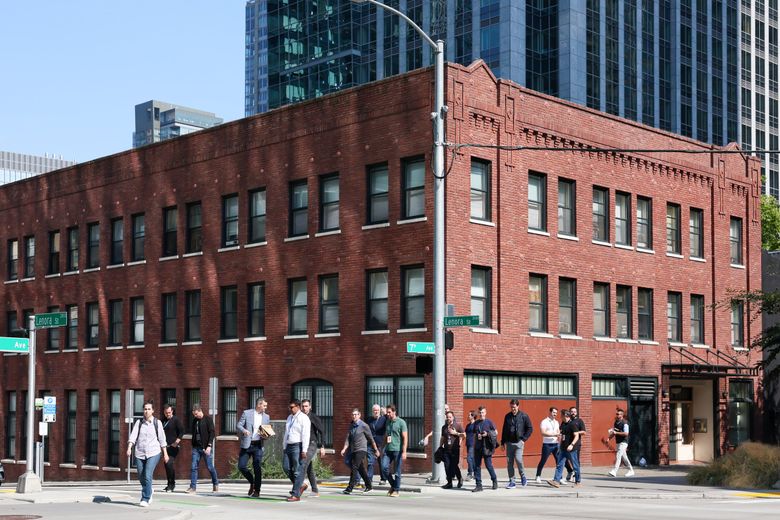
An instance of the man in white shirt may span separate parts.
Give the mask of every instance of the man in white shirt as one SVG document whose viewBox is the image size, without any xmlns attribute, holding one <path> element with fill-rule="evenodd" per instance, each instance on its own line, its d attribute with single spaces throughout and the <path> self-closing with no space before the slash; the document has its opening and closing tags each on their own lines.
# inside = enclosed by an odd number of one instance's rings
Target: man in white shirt
<svg viewBox="0 0 780 520">
<path fill-rule="evenodd" d="M 540 460 L 536 472 L 536 483 L 542 484 L 541 475 L 544 466 L 550 455 L 554 456 L 552 461 L 556 462 L 559 448 L 560 438 L 560 425 L 556 418 L 558 414 L 558 410 L 554 407 L 550 407 L 548 416 L 541 421 L 540 428 L 543 437 L 542 452 Z"/>
<path fill-rule="evenodd" d="M 297 399 L 292 399 L 289 406 L 290 414 L 287 419 L 283 443 L 284 454 L 283 461 L 283 469 L 293 484 L 293 486 L 287 501 L 292 502 L 300 501 L 300 496 L 308 486 L 304 482 L 307 459 L 307 451 L 310 441 L 311 422 L 307 415 L 301 411 L 301 402 Z"/>
</svg>

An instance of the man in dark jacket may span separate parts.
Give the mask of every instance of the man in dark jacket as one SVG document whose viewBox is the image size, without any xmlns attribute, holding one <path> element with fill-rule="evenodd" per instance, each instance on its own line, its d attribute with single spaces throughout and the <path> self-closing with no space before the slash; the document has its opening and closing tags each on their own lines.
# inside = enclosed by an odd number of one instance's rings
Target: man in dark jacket
<svg viewBox="0 0 780 520">
<path fill-rule="evenodd" d="M 492 481 L 492 489 L 498 489 L 497 476 L 493 467 L 492 460 L 492 456 L 496 447 L 494 440 L 497 434 L 495 425 L 491 420 L 487 418 L 487 410 L 485 406 L 478 407 L 478 418 L 474 424 L 475 439 L 474 446 L 474 475 L 476 485 L 472 492 L 483 492 L 481 466 L 483 459 L 485 462 L 485 466 L 488 471 Z"/>
<path fill-rule="evenodd" d="M 322 420 L 312 411 L 311 402 L 308 398 L 301 400 L 302 410 L 309 418 L 311 423 L 310 438 L 310 443 L 307 452 L 307 459 L 308 461 L 306 471 L 311 488 L 311 495 L 318 498 L 319 494 L 314 465 L 314 459 L 318 452 L 320 457 L 324 456 L 325 450 L 323 442 L 324 430 Z"/>
<path fill-rule="evenodd" d="M 363 493 L 372 492 L 372 483 L 367 473 L 365 465 L 367 453 L 369 449 L 379 458 L 379 451 L 368 425 L 360 419 L 361 415 L 359 409 L 355 408 L 352 411 L 352 420 L 349 431 L 340 455 L 344 456 L 348 449 L 351 453 L 351 467 L 350 480 L 347 487 L 343 492 L 345 494 L 351 494 L 358 481 L 355 474 L 359 474 L 365 485 Z"/>
<path fill-rule="evenodd" d="M 382 407 L 378 404 L 372 405 L 372 415 L 365 421 L 368 425 L 370 429 L 375 442 L 380 451 L 383 445 L 383 440 L 385 433 L 386 416 Z M 375 463 L 379 462 L 379 457 L 375 456 L 369 449 L 368 454 L 368 463 L 367 473 L 371 481 L 373 481 L 374 469 Z M 386 483 L 380 479 L 380 485 Z"/>
<path fill-rule="evenodd" d="M 175 459 L 179 452 L 179 448 L 184 432 L 184 428 L 178 416 L 174 415 L 174 411 L 171 404 L 166 404 L 163 408 L 164 419 L 163 424 L 166 439 L 167 451 L 169 458 L 165 465 L 167 484 L 163 491 L 168 492 L 173 492 L 175 487 Z"/>
<path fill-rule="evenodd" d="M 219 483 L 217 473 L 213 465 L 211 454 L 215 437 L 214 423 L 210 417 L 204 414 L 200 404 L 195 404 L 192 408 L 192 413 L 193 417 L 191 425 L 192 440 L 191 479 L 190 486 L 185 492 L 192 494 L 196 492 L 199 466 L 200 460 L 204 459 L 207 468 L 211 476 L 213 487 L 213 492 L 219 492 Z"/>
<path fill-rule="evenodd" d="M 506 488 L 511 489 L 516 487 L 514 468 L 515 462 L 521 478 L 521 486 L 525 487 L 527 484 L 527 479 L 524 471 L 523 458 L 523 454 L 525 441 L 529 438 L 533 430 L 532 424 L 527 414 L 519 409 L 519 400 L 513 398 L 510 402 L 510 412 L 505 415 L 502 431 L 501 445 L 506 448 L 507 460 L 507 467 L 509 482 Z"/>
</svg>

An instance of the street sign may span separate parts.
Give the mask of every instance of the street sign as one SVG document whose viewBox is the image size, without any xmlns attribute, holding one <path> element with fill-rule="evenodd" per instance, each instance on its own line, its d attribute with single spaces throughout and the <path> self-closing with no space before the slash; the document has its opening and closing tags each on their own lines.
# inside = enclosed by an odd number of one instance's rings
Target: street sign
<svg viewBox="0 0 780 520">
<path fill-rule="evenodd" d="M 0 352 L 25 353 L 29 352 L 29 338 L 4 337 L 0 337 Z"/>
<path fill-rule="evenodd" d="M 56 396 L 44 396 L 43 411 L 43 422 L 45 423 L 56 422 Z"/>
<path fill-rule="evenodd" d="M 36 329 L 62 327 L 67 325 L 67 312 L 56 312 L 54 313 L 35 314 L 34 319 L 34 324 Z"/>
<path fill-rule="evenodd" d="M 435 343 L 431 342 L 407 342 L 407 353 L 430 354 L 435 354 Z"/>
<path fill-rule="evenodd" d="M 446 316 L 443 320 L 443 326 L 446 327 L 471 326 L 479 326 L 479 316 Z"/>
<path fill-rule="evenodd" d="M 42 410 L 43 408 L 44 403 L 44 399 L 41 397 L 39 398 L 35 398 L 34 407 L 37 410 Z"/>
</svg>

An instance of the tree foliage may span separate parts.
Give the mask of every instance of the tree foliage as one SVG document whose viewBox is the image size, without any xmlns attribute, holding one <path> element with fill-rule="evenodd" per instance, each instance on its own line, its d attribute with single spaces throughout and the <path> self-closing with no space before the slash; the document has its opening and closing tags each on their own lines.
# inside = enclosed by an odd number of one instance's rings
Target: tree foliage
<svg viewBox="0 0 780 520">
<path fill-rule="evenodd" d="M 762 235 L 762 249 L 773 251 L 780 250 L 780 206 L 775 198 L 770 195 L 763 195 L 761 199 L 761 213 Z"/>
</svg>

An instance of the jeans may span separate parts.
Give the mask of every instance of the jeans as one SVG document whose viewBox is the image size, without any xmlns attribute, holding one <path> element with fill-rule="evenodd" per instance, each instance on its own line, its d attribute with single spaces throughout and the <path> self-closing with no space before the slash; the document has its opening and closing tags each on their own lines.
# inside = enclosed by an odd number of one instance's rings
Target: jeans
<svg viewBox="0 0 780 520">
<path fill-rule="evenodd" d="M 484 458 L 485 466 L 488 471 L 492 481 L 497 481 L 497 477 L 492 462 L 492 455 L 488 456 L 485 456 L 481 445 L 475 445 L 473 449 L 474 453 L 474 475 L 477 487 L 481 487 L 482 483 L 481 465 Z"/>
<path fill-rule="evenodd" d="M 553 460 L 557 463 L 557 457 L 559 449 L 559 443 L 542 443 L 542 452 L 540 461 L 537 467 L 536 473 L 536 477 L 540 477 L 543 469 L 550 455 L 553 455 Z"/>
<path fill-rule="evenodd" d="M 617 449 L 615 463 L 613 472 L 614 471 L 616 474 L 620 467 L 621 461 L 625 463 L 629 471 L 633 471 L 633 468 L 627 455 L 628 442 L 622 442 L 617 444 Z"/>
<path fill-rule="evenodd" d="M 315 471 L 314 466 L 314 462 L 319 450 L 315 443 L 311 443 L 307 451 L 307 456 L 306 475 L 308 478 L 313 493 L 318 493 L 318 489 Z"/>
<path fill-rule="evenodd" d="M 363 480 L 367 490 L 372 488 L 371 480 L 368 476 L 365 464 L 367 452 L 361 451 L 352 452 L 351 463 L 351 468 L 350 479 L 347 488 L 350 492 L 359 482 L 359 481 L 356 475 L 359 475 Z"/>
<path fill-rule="evenodd" d="M 283 460 L 283 470 L 293 484 L 292 495 L 296 497 L 300 497 L 300 492 L 305 476 L 306 464 L 307 460 L 300 457 L 302 449 L 300 443 L 287 444 L 285 448 Z"/>
<path fill-rule="evenodd" d="M 398 451 L 391 451 L 385 450 L 382 456 L 381 465 L 382 478 L 388 482 L 394 491 L 399 491 L 400 487 L 402 466 L 402 452 Z M 395 470 L 393 474 L 390 473 L 390 466 L 394 463 L 395 465 Z"/>
<path fill-rule="evenodd" d="M 460 453 L 459 448 L 454 450 L 444 450 L 442 463 L 443 461 L 445 468 L 445 472 L 448 484 L 451 484 L 454 477 L 460 482 L 462 481 L 462 475 L 459 467 Z"/>
<path fill-rule="evenodd" d="M 136 458 L 136 467 L 140 484 L 142 489 L 141 501 L 149 502 L 152 495 L 152 483 L 154 471 L 162 455 L 158 454 L 144 459 Z"/>
<path fill-rule="evenodd" d="M 213 486 L 215 486 L 219 484 L 217 473 L 213 465 L 211 454 L 206 454 L 204 448 L 192 448 L 192 454 L 190 486 L 192 489 L 196 489 L 198 477 L 199 464 L 201 459 L 204 459 L 207 469 L 210 474 Z"/>
<path fill-rule="evenodd" d="M 264 452 L 264 448 L 258 444 L 252 444 L 247 448 L 241 448 L 238 461 L 238 469 L 250 484 L 254 490 L 259 492 L 262 484 L 262 463 Z M 250 456 L 252 459 L 252 464 L 253 474 L 248 471 L 248 463 Z"/>
<path fill-rule="evenodd" d="M 507 463 L 507 471 L 510 482 L 515 482 L 515 476 L 514 467 L 516 462 L 518 471 L 521 477 L 525 475 L 523 461 L 524 441 L 521 440 L 515 443 L 506 443 Z"/>
<path fill-rule="evenodd" d="M 468 475 L 473 475 L 474 473 L 474 447 L 473 445 L 467 448 L 467 459 L 468 471 Z"/>
<path fill-rule="evenodd" d="M 375 454 L 372 450 L 370 445 L 367 452 L 368 457 L 367 458 L 367 473 L 370 483 L 373 479 L 374 473 L 374 467 L 375 463 L 379 462 Z M 380 455 L 381 458 L 381 452 Z"/>
<path fill-rule="evenodd" d="M 179 447 L 168 446 L 167 450 L 169 457 L 169 461 L 166 463 L 164 463 L 167 481 L 167 488 L 171 491 L 173 491 L 175 487 L 175 481 L 176 477 L 175 472 L 175 460 L 179 452 Z"/>
<path fill-rule="evenodd" d="M 579 461 L 578 457 L 579 453 L 575 450 L 569 451 L 561 447 L 559 450 L 555 474 L 553 480 L 560 482 L 562 477 L 564 466 L 567 461 L 571 463 L 575 477 L 575 482 L 580 484 L 581 478 Z"/>
</svg>

